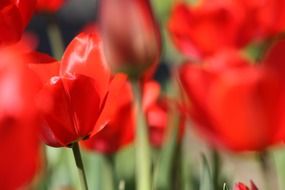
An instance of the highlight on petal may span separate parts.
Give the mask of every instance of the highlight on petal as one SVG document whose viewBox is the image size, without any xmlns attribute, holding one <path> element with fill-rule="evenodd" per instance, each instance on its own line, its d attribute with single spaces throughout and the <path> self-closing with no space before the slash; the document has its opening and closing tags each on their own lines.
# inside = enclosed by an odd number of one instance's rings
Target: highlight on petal
<svg viewBox="0 0 285 190">
<path fill-rule="evenodd" d="M 160 96 L 160 85 L 155 81 L 148 81 L 143 83 L 143 94 L 142 98 L 143 106 L 143 110 L 145 111 L 153 104 L 157 101 L 159 96 Z"/>
<path fill-rule="evenodd" d="M 76 36 L 68 46 L 62 58 L 60 69 L 60 75 L 64 76 L 69 74 L 74 75 L 76 74 L 88 76 L 94 80 L 97 86 L 97 90 L 101 97 L 104 96 L 107 91 L 108 85 L 110 81 L 111 74 L 109 68 L 107 64 L 103 50 L 103 45 L 99 35 L 95 30 L 93 33 L 82 33 Z"/>
</svg>

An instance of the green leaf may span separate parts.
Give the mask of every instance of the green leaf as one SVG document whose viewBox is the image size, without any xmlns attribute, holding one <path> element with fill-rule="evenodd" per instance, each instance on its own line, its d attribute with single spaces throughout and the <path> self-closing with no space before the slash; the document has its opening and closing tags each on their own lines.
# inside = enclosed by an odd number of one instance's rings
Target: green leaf
<svg viewBox="0 0 285 190">
<path fill-rule="evenodd" d="M 204 154 L 202 156 L 203 164 L 203 168 L 202 173 L 200 179 L 200 186 L 199 190 L 214 190 L 214 186 L 212 178 L 212 175 L 210 169 L 209 164 Z"/>
<path fill-rule="evenodd" d="M 225 182 L 223 185 L 223 190 L 229 190 L 229 188 Z"/>
</svg>

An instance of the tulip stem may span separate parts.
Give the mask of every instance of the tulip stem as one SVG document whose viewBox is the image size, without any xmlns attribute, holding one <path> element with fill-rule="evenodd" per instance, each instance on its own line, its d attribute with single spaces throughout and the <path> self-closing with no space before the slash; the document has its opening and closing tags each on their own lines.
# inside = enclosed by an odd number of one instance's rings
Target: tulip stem
<svg viewBox="0 0 285 190">
<path fill-rule="evenodd" d="M 81 155 L 79 146 L 78 142 L 76 142 L 72 144 L 73 155 L 74 155 L 76 165 L 78 169 L 81 183 L 82 187 L 85 187 L 82 189 L 88 190 L 87 180 L 83 164 Z"/>
<path fill-rule="evenodd" d="M 140 88 L 139 81 L 134 81 L 132 85 L 133 89 L 134 99 L 135 97 L 135 105 L 137 110 L 136 141 L 135 140 L 136 146 L 136 182 L 137 190 L 150 190 L 151 188 L 151 168 L 150 151 L 150 147 L 148 139 L 148 133 L 145 119 L 142 106 L 142 101 Z"/>
<path fill-rule="evenodd" d="M 62 37 L 60 29 L 56 20 L 53 16 L 49 15 L 47 19 L 48 22 L 47 33 L 49 40 L 50 45 L 51 47 L 52 55 L 58 60 L 60 60 L 63 54 L 64 50 L 64 41 Z"/>
</svg>

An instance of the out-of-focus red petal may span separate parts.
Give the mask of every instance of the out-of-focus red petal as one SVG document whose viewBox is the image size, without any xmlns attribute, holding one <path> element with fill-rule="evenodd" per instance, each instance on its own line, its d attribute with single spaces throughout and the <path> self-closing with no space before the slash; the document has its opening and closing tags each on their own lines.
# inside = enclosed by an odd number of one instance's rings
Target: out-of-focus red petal
<svg viewBox="0 0 285 190">
<path fill-rule="evenodd" d="M 66 0 L 37 0 L 36 9 L 39 12 L 50 12 L 52 13 L 58 11 L 62 6 Z"/>
<path fill-rule="evenodd" d="M 113 84 L 111 84 L 110 89 L 108 96 L 106 100 L 105 106 L 100 117 L 98 121 L 98 127 L 102 127 L 102 123 L 107 123 L 106 127 L 100 131 L 93 137 L 89 140 L 84 143 L 87 148 L 95 150 L 100 152 L 107 153 L 113 153 L 117 151 L 124 146 L 132 142 L 134 137 L 135 123 L 134 117 L 133 100 L 131 87 L 130 83 L 127 83 L 122 74 L 121 76 L 117 75 L 113 80 Z"/>
<path fill-rule="evenodd" d="M 285 80 L 285 74 L 284 76 L 285 70 L 285 63 L 284 65 L 285 55 L 284 53 L 285 49 L 285 40 L 280 40 L 282 41 L 278 41 L 270 48 L 265 57 L 264 62 L 266 69 L 268 69 L 273 70 L 273 71 L 278 73 L 280 77 L 284 78 Z"/>
<path fill-rule="evenodd" d="M 0 45 L 3 45 L 13 43 L 19 40 L 24 30 L 32 16 L 35 6 L 36 0 L 21 0 L 17 1 L 5 1 L 1 2 L 0 7 Z"/>
<path fill-rule="evenodd" d="M 9 44 L 15 42 L 19 40 L 23 31 L 23 24 L 21 19 L 22 19 L 18 9 L 17 6 L 16 6 L 12 4 L 5 7 L 0 10 L 0 34 L 1 32 L 0 39 L 0 46 Z"/>
<path fill-rule="evenodd" d="M 123 74 L 116 74 L 111 81 L 105 101 L 104 106 L 103 104 L 103 109 L 96 123 L 96 126 L 91 135 L 92 136 L 94 135 L 109 123 L 116 113 L 119 108 L 118 107 L 120 101 L 124 102 L 125 101 L 130 101 L 129 99 L 129 95 L 127 94 L 122 94 L 123 92 L 121 89 L 126 85 L 127 81 L 127 76 Z"/>
<path fill-rule="evenodd" d="M 158 82 L 151 80 L 153 81 L 150 81 L 143 83 L 143 93 L 142 97 L 143 109 L 145 111 L 152 105 L 157 101 L 160 94 L 160 84 L 159 86 Z"/>
<path fill-rule="evenodd" d="M 95 84 L 96 84 L 98 93 L 99 93 L 100 97 L 104 97 L 107 91 L 108 85 L 110 81 L 111 74 L 104 56 L 103 48 L 101 39 L 97 32 L 91 33 L 82 33 L 75 37 L 75 38 L 68 46 L 62 58 L 60 69 L 60 75 L 64 76 L 70 74 L 75 75 L 79 74 L 87 76 L 93 79 Z"/>
<path fill-rule="evenodd" d="M 47 54 L 39 52 L 33 51 L 31 52 L 27 54 L 26 53 L 27 59 L 27 61 L 31 64 L 41 64 L 45 63 L 45 64 L 49 63 L 53 63 L 58 62 L 55 58 L 52 57 Z M 58 68 L 57 73 L 59 73 L 59 69 Z"/>
<path fill-rule="evenodd" d="M 179 3 L 175 5 L 171 16 L 169 22 L 168 26 L 173 40 L 178 49 L 183 53 L 188 56 L 199 58 L 203 56 L 212 54 L 218 50 L 230 47 L 235 47 L 236 44 L 235 39 L 237 32 L 240 20 L 243 14 L 238 12 L 240 11 L 239 6 L 235 6 L 235 1 L 228 2 L 226 3 L 222 3 L 218 0 L 213 2 L 211 1 L 203 1 L 195 8 L 190 6 L 185 3 Z M 242 40 L 243 36 L 241 35 L 239 39 Z M 224 30 L 220 30 L 221 27 Z"/>
<path fill-rule="evenodd" d="M 41 80 L 43 85 L 50 82 L 48 81 L 53 77 L 58 75 L 59 71 L 59 64 L 58 62 L 54 62 L 52 63 L 46 63 L 30 64 L 28 65 L 30 69 L 34 71 Z"/>
<path fill-rule="evenodd" d="M 261 149 L 270 144 L 272 136 L 270 126 L 272 127 L 277 126 L 271 121 L 270 105 L 266 104 L 266 96 L 271 94 L 264 94 L 261 83 L 262 79 L 262 73 L 258 70 L 254 68 L 249 68 L 247 69 L 239 70 L 223 74 L 213 86 L 211 91 L 209 93 L 209 108 L 214 116 L 215 127 L 216 131 L 217 139 L 222 140 L 233 150 L 254 150 Z M 257 126 L 259 130 L 255 130 Z"/>
<path fill-rule="evenodd" d="M 235 189 L 233 190 L 250 190 L 247 186 L 242 183 L 239 183 L 235 185 Z"/>
<path fill-rule="evenodd" d="M 153 102 L 148 108 L 145 112 L 146 114 L 147 123 L 149 128 L 149 138 L 152 145 L 156 147 L 160 147 L 163 144 L 166 132 L 167 132 L 169 119 L 169 106 L 168 106 L 166 101 L 160 101 L 156 100 L 156 102 Z"/>
<path fill-rule="evenodd" d="M 45 118 L 47 123 L 54 135 L 51 139 L 56 139 L 66 146 L 67 145 L 75 141 L 89 136 L 92 132 L 100 112 L 100 98 L 97 92 L 96 85 L 93 79 L 82 75 L 78 75 L 71 78 L 59 77 L 55 77 L 51 78 L 50 83 L 46 85 L 44 89 L 51 93 L 54 101 L 54 105 L 53 105 L 51 110 L 45 114 Z M 49 134 L 43 135 L 45 136 Z M 50 144 L 55 142 L 51 142 Z"/>
<path fill-rule="evenodd" d="M 10 48 L 0 48 L 0 131 L 0 154 L 2 155 L 0 158 L 0 188 L 10 190 L 19 189 L 23 187 L 31 181 L 39 165 L 39 132 L 38 127 L 40 124 L 38 120 L 38 111 L 35 105 L 35 96 L 39 89 L 39 82 L 34 73 L 27 68 L 22 54 L 25 50 L 18 48 L 8 47 Z"/>
<path fill-rule="evenodd" d="M 252 180 L 250 181 L 251 189 L 252 190 L 258 190 L 257 186 L 256 186 Z"/>
<path fill-rule="evenodd" d="M 258 189 L 252 180 L 250 182 L 250 188 L 245 185 L 244 184 L 240 182 L 235 185 L 234 190 L 258 190 Z"/>
<path fill-rule="evenodd" d="M 19 10 L 22 18 L 23 27 L 26 27 L 28 25 L 29 21 L 31 18 L 34 12 L 36 3 L 37 0 L 19 0 L 17 4 Z"/>
</svg>

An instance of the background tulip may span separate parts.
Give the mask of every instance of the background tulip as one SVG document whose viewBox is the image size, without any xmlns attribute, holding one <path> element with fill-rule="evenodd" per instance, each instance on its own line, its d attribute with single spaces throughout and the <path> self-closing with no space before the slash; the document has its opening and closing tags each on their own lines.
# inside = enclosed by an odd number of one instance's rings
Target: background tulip
<svg viewBox="0 0 285 190">
<path fill-rule="evenodd" d="M 1 16 L 0 23 L 0 46 L 1 46 L 13 43 L 19 40 L 24 30 L 32 16 L 35 6 L 36 0 L 18 0 L 20 1 L 12 0 L 4 0 L 6 1 L 1 1 L 0 6 L 0 12 Z"/>
<path fill-rule="evenodd" d="M 23 52 L 27 51 L 21 46 L 14 46 L 7 48 L 0 48 L 0 54 L 1 58 L 0 65 L 0 142 L 0 154 L 2 155 L 0 158 L 0 187 L 3 189 L 12 190 L 25 187 L 32 179 L 39 167 L 39 128 L 40 123 L 38 109 L 35 98 L 40 86 L 37 76 L 30 70 L 26 67 L 27 65 Z"/>
<path fill-rule="evenodd" d="M 161 48 L 160 32 L 157 24 L 154 18 L 149 0 L 125 0 L 119 2 L 115 0 L 102 0 L 99 4 L 99 14 L 98 27 L 102 34 L 106 52 L 106 56 L 113 69 L 117 71 L 124 71 L 133 77 L 137 77 L 142 74 L 147 70 L 151 73 L 146 74 L 149 75 L 153 72 L 155 66 L 159 60 Z"/>
<path fill-rule="evenodd" d="M 230 54 L 228 51 L 226 54 L 217 56 L 205 61 L 205 65 L 185 64 L 180 70 L 180 76 L 182 84 L 190 100 L 190 115 L 203 132 L 209 138 L 212 143 L 224 146 L 232 150 L 240 151 L 249 150 L 261 150 L 276 142 L 277 136 L 283 136 L 284 121 L 283 116 L 285 110 L 283 109 L 284 103 L 284 88 L 282 84 L 282 80 L 283 76 L 272 72 L 269 68 L 264 68 L 265 63 L 259 66 L 253 66 L 248 63 L 238 54 Z M 269 56 L 276 54 L 276 48 L 273 48 Z M 267 67 L 274 67 L 273 65 Z"/>
<path fill-rule="evenodd" d="M 148 81 L 143 84 L 143 105 L 149 130 L 149 138 L 150 142 L 153 146 L 160 149 L 165 141 L 166 136 L 168 132 L 171 114 L 173 110 L 180 112 L 177 102 L 161 95 L 159 82 L 152 81 Z M 185 119 L 182 112 L 178 114 L 180 118 L 179 126 L 172 126 L 175 127 L 179 127 L 179 140 L 183 136 L 184 132 Z"/>
<path fill-rule="evenodd" d="M 243 48 L 253 42 L 259 41 L 282 32 L 285 26 L 284 1 L 280 0 L 276 0 L 272 1 L 268 0 L 262 1 L 241 1 L 237 0 L 233 1 L 218 1 L 203 0 L 195 6 L 188 4 L 184 2 L 178 3 L 174 6 L 169 22 L 169 31 L 176 47 L 185 55 L 196 58 L 200 58 L 211 55 L 221 50 L 229 48 Z"/>
</svg>

